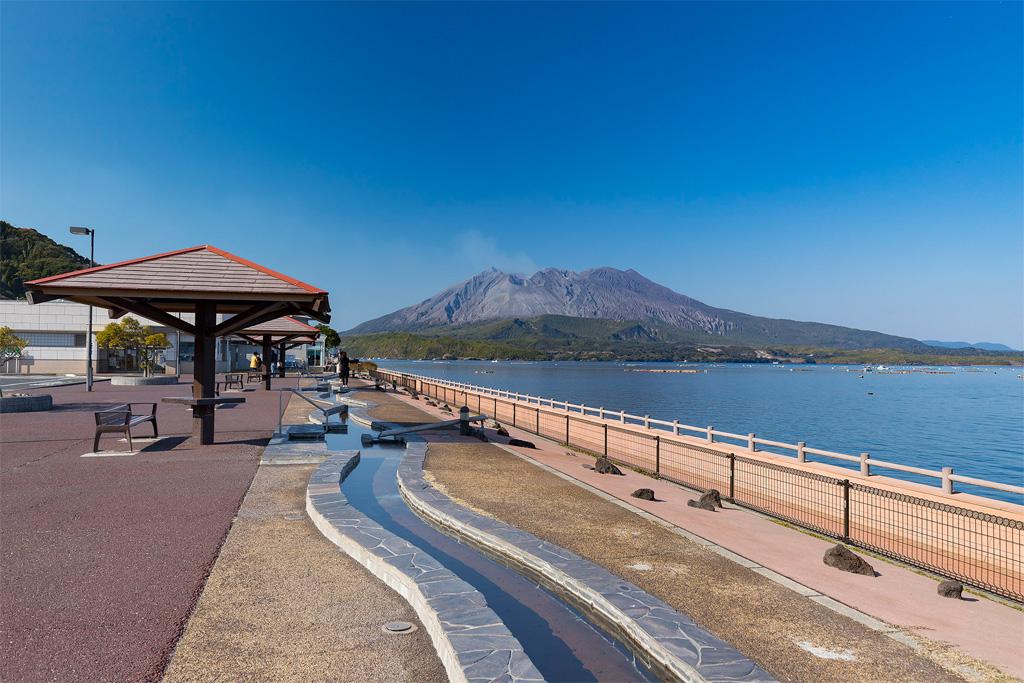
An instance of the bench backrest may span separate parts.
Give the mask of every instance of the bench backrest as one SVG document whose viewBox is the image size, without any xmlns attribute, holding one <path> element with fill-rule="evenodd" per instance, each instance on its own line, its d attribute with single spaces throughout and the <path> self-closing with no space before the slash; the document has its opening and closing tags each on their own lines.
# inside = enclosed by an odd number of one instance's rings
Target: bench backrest
<svg viewBox="0 0 1024 683">
<path fill-rule="evenodd" d="M 240 379 L 243 377 L 242 373 L 226 373 L 225 376 L 225 381 L 230 381 Z"/>
<path fill-rule="evenodd" d="M 96 426 L 104 426 L 125 425 L 130 421 L 132 414 L 129 404 L 120 404 L 104 410 L 95 412 Z"/>
</svg>

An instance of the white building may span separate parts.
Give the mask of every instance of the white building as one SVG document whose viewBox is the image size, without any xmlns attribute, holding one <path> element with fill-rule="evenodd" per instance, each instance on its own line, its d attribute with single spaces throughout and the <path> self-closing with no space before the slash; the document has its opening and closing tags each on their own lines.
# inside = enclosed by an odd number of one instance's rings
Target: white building
<svg viewBox="0 0 1024 683">
<path fill-rule="evenodd" d="M 0 373 L 29 374 L 84 374 L 87 354 L 86 345 L 89 306 L 61 301 L 32 305 L 23 300 L 0 300 L 0 327 L 9 326 L 17 336 L 29 342 L 21 358 L 9 361 L 5 367 L 0 367 Z M 153 332 L 164 332 L 172 346 L 158 355 L 157 362 L 167 374 L 183 373 L 191 374 L 194 345 L 192 336 L 132 314 L 126 314 L 153 328 Z M 129 354 L 113 350 L 109 352 L 96 346 L 95 335 L 111 321 L 106 309 L 93 307 L 93 368 L 95 373 L 133 372 L 138 370 L 136 359 Z M 259 349 L 241 340 L 218 338 L 217 343 L 217 372 L 248 368 L 250 354 Z M 307 351 L 305 346 L 290 351 L 289 356 L 305 362 Z M 182 319 L 191 322 L 193 314 L 181 314 Z M 218 322 L 224 317 L 218 314 Z"/>
</svg>

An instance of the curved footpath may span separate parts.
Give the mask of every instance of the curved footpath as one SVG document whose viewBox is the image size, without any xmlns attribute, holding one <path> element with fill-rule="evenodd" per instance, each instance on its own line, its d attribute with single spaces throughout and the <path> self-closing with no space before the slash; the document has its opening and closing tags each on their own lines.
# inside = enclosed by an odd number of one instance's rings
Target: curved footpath
<svg viewBox="0 0 1024 683">
<path fill-rule="evenodd" d="M 966 620 L 958 632 L 1007 643 L 1003 652 L 988 652 L 1006 670 L 1020 665 L 1020 611 L 986 600 L 945 601 L 934 594 L 935 582 L 889 563 L 872 560 L 882 576 L 872 580 L 822 568 L 820 557 L 827 543 L 738 509 L 707 513 L 684 506 L 695 495 L 680 487 L 627 472 L 625 477 L 602 476 L 583 468 L 592 459 L 565 453 L 565 449 L 532 435 L 512 431 L 512 435 L 538 442 L 538 451 L 425 435 L 431 442 L 426 460 L 427 477 L 457 502 L 566 548 L 613 571 L 687 614 L 785 680 L 1003 680 L 1007 677 L 991 666 L 960 651 L 921 636 L 932 628 L 947 627 L 934 617 L 934 606 Z M 876 602 L 905 575 L 930 588 L 925 622 L 913 622 L 918 631 L 911 637 L 905 631 L 858 612 L 822 594 L 828 586 L 848 586 Z M 813 590 L 655 517 L 679 506 L 702 534 L 731 529 L 727 537 L 746 549 L 773 538 L 774 554 L 801 553 L 789 563 L 808 563 L 820 583 Z M 387 394 L 387 402 L 399 404 L 390 410 L 422 410 L 436 420 L 442 414 L 403 394 Z M 629 490 L 646 485 L 671 502 L 646 503 L 629 498 Z M 998 630 L 975 614 L 994 614 L 1010 626 Z M 614 487 L 614 497 L 592 488 Z M 902 595 L 890 595 L 888 600 L 899 605 Z M 963 640 L 969 648 L 978 649 L 968 637 Z M 492 441 L 507 441 L 488 431 Z M 812 546 L 810 555 L 803 555 L 806 544 Z"/>
<path fill-rule="evenodd" d="M 719 682 L 734 681 L 773 681 L 773 677 L 727 644 L 712 635 L 661 601 L 604 569 L 552 544 L 543 542 L 527 533 L 482 516 L 454 502 L 425 481 L 422 468 L 427 444 L 410 439 L 398 471 L 398 485 L 411 509 L 452 535 L 477 547 L 511 565 L 566 598 L 629 644 L 638 657 L 667 680 Z M 427 414 L 405 411 L 386 397 L 380 397 L 387 406 L 373 414 L 385 413 L 393 420 L 401 415 L 406 422 L 421 420 Z M 333 457 L 321 467 L 330 483 L 335 480 Z M 355 408 L 349 417 L 366 424 L 371 421 Z M 356 515 L 350 509 L 336 511 L 344 520 Z M 449 437 L 451 432 L 438 432 L 438 436 Z M 381 535 L 375 528 L 374 537 Z"/>
<path fill-rule="evenodd" d="M 340 487 L 348 473 L 358 465 L 359 451 L 343 451 L 328 457 L 311 476 L 307 490 L 306 509 L 310 518 L 323 535 L 409 602 L 426 628 L 452 683 L 470 682 L 506 681 L 513 683 L 543 680 L 518 641 L 490 608 L 481 594 L 422 550 L 387 530 L 348 503 Z"/>
<path fill-rule="evenodd" d="M 496 556 L 561 595 L 628 644 L 647 667 L 667 680 L 720 682 L 731 681 L 774 681 L 773 677 L 733 648 L 660 600 L 610 572 L 558 546 L 460 505 L 425 481 L 423 467 L 427 443 L 408 443 L 398 474 L 400 490 L 412 509 L 449 533 Z"/>
<path fill-rule="evenodd" d="M 308 480 L 327 455 L 324 444 L 288 444 L 288 451 L 298 450 L 301 456 L 287 466 L 270 465 L 274 452 L 282 453 L 282 440 L 276 437 L 263 453 L 263 461 L 244 500 L 164 678 L 166 682 L 215 680 L 320 681 L 438 683 L 449 679 L 425 629 L 406 601 L 327 540 L 305 515 Z M 284 414 L 284 423 L 305 424 L 311 406 L 294 396 Z M 394 636 L 381 630 L 383 623 L 402 620 L 419 625 L 418 631 Z"/>
</svg>

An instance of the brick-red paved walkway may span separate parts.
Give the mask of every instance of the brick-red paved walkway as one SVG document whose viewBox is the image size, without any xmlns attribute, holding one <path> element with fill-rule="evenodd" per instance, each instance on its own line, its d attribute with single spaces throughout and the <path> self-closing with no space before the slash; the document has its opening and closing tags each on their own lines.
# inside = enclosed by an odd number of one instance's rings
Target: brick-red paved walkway
<svg viewBox="0 0 1024 683">
<path fill-rule="evenodd" d="M 190 384 L 150 387 L 116 387 L 102 381 L 91 395 L 81 385 L 34 391 L 53 395 L 53 411 L 0 416 L 0 681 L 71 680 L 158 680 L 258 466 L 258 455 L 277 422 L 278 392 L 246 391 L 246 404 L 217 411 L 217 444 L 199 449 L 190 442 L 191 416 L 181 405 L 162 404 L 157 408 L 161 434 L 172 436 L 131 457 L 79 458 L 92 449 L 93 410 L 121 401 L 159 401 L 161 396 L 190 395 Z M 105 435 L 100 448 L 125 449 L 117 435 Z M 136 432 L 146 436 L 149 426 L 144 424 Z"/>
</svg>

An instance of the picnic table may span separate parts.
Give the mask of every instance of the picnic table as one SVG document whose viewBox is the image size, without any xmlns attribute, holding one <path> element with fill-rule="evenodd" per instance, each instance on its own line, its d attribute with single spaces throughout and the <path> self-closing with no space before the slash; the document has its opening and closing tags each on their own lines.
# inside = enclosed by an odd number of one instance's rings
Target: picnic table
<svg viewBox="0 0 1024 683">
<path fill-rule="evenodd" d="M 201 434 L 204 428 L 208 428 L 210 436 L 210 443 L 212 443 L 213 421 L 214 411 L 218 405 L 246 403 L 246 399 L 241 397 L 220 397 L 206 398 L 178 397 L 163 397 L 160 402 L 190 406 L 194 417 L 193 438 L 201 438 Z M 204 423 L 209 423 L 208 427 Z"/>
</svg>

